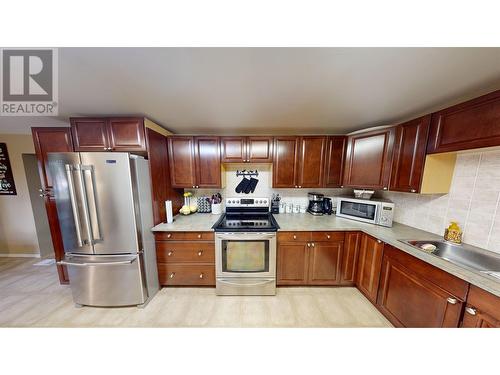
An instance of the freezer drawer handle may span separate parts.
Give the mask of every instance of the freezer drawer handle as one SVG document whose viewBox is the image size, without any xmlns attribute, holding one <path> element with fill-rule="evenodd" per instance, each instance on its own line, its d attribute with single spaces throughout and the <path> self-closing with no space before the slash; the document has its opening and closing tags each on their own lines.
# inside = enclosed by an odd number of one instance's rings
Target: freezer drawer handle
<svg viewBox="0 0 500 375">
<path fill-rule="evenodd" d="M 83 263 L 73 262 L 61 261 L 57 262 L 58 265 L 75 266 L 80 266 L 84 267 L 89 266 L 103 266 L 124 265 L 131 264 L 137 259 L 135 258 L 130 260 L 125 261 L 111 262 L 90 263 Z"/>
</svg>

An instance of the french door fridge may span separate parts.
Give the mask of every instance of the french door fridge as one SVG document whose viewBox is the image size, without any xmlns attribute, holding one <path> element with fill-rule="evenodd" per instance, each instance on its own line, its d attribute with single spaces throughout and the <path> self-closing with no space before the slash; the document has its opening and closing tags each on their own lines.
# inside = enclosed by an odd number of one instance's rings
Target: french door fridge
<svg viewBox="0 0 500 375">
<path fill-rule="evenodd" d="M 143 305 L 148 302 L 159 289 L 154 242 L 153 236 L 150 230 L 153 226 L 153 218 L 149 169 L 148 162 L 144 158 L 126 153 L 111 153 L 89 152 L 85 153 L 48 153 L 49 171 L 53 180 L 54 192 L 66 257 L 59 263 L 68 266 L 68 273 L 74 301 L 77 305 L 108 306 Z"/>
</svg>

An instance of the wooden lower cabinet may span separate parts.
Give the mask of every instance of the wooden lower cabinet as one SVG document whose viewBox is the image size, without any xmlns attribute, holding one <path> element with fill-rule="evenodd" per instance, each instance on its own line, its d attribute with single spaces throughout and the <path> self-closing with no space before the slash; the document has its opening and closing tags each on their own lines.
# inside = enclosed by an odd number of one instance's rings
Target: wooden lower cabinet
<svg viewBox="0 0 500 375">
<path fill-rule="evenodd" d="M 215 245 L 213 232 L 155 232 L 158 271 L 160 284 L 164 286 L 215 286 Z"/>
<path fill-rule="evenodd" d="M 382 267 L 382 273 L 378 295 L 377 307 L 396 327 L 425 327 L 429 328 L 438 327 L 458 327 L 466 294 L 468 287 L 468 283 L 399 250 L 390 246 L 386 246 Z"/>
<path fill-rule="evenodd" d="M 500 328 L 500 297 L 498 297 L 477 287 L 471 285 L 469 291 L 467 298 L 467 302 L 464 313 L 461 327 L 468 328 Z"/>
<path fill-rule="evenodd" d="M 380 277 L 380 273 L 384 248 L 384 243 L 381 241 L 373 237 L 363 233 L 361 237 L 356 275 L 356 285 L 361 292 L 373 303 L 375 303 L 377 299 L 377 295 Z"/>
<path fill-rule="evenodd" d="M 277 281 L 277 285 L 339 285 L 340 283 L 344 236 L 344 232 L 283 232 L 278 234 Z"/>
</svg>

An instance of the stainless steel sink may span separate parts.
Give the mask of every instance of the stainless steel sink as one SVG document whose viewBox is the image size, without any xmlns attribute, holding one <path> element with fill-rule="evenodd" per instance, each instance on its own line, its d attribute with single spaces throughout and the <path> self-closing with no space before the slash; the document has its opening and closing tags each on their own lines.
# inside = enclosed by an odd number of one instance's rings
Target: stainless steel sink
<svg viewBox="0 0 500 375">
<path fill-rule="evenodd" d="M 451 262 L 452 263 L 479 271 L 494 277 L 500 278 L 500 256 L 488 251 L 478 251 L 466 245 L 455 245 L 444 241 L 406 240 L 401 240 L 401 242 L 408 244 L 416 248 Z M 427 244 L 435 245 L 436 249 L 432 251 L 425 250 L 421 247 Z"/>
</svg>

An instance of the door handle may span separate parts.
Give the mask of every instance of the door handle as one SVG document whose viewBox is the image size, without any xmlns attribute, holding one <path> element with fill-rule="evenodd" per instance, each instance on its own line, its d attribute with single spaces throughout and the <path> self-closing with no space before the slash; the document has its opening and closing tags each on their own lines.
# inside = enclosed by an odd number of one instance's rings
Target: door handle
<svg viewBox="0 0 500 375">
<path fill-rule="evenodd" d="M 93 210 L 89 214 L 90 221 L 92 230 L 92 238 L 93 244 L 97 240 L 102 240 L 98 214 L 95 185 L 94 184 L 94 171 L 92 166 L 83 166 L 82 169 L 85 176 L 85 185 L 88 199 L 87 199 L 89 210 Z M 90 187 L 87 190 L 87 180 Z"/>
<path fill-rule="evenodd" d="M 69 194 L 75 225 L 77 240 L 78 247 L 82 247 L 83 245 L 81 230 L 81 224 L 77 205 L 76 200 L 76 196 L 73 178 L 72 171 L 72 166 L 66 163 L 65 168 L 68 181 Z"/>
<path fill-rule="evenodd" d="M 457 299 L 450 297 L 448 299 L 447 297 L 447 302 L 453 305 L 454 305 L 458 302 Z"/>
<path fill-rule="evenodd" d="M 476 316 L 477 310 L 475 308 L 467 307 L 466 306 L 465 311 L 469 314 L 474 316 L 475 314 Z"/>
<path fill-rule="evenodd" d="M 84 217 L 87 233 L 88 238 L 91 245 L 93 245 L 91 224 L 90 223 L 90 214 L 89 216 L 87 201 L 88 201 L 87 196 L 87 192 L 83 179 L 83 175 L 81 167 L 81 165 L 75 165 L 74 168 L 76 172 L 77 172 L 79 177 L 77 179 L 80 190 L 85 198 L 83 203 L 82 201 L 82 206 L 84 209 Z"/>
</svg>

